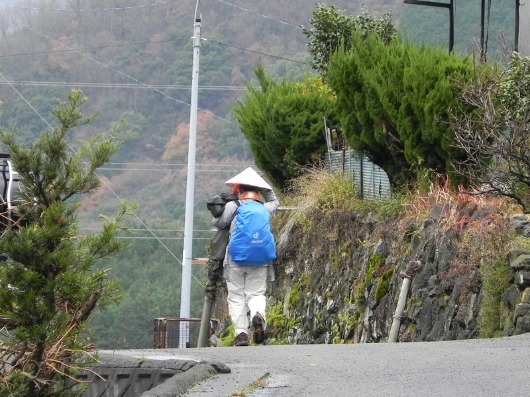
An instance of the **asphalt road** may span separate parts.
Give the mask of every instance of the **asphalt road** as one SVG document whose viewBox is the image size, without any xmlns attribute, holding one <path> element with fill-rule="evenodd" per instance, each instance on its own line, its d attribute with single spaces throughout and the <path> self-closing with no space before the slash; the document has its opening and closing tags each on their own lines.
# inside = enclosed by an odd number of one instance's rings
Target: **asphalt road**
<svg viewBox="0 0 530 397">
<path fill-rule="evenodd" d="M 277 397 L 322 396 L 328 397 L 361 396 L 423 396 L 479 397 L 490 396 L 530 396 L 530 334 L 507 338 L 441 342 L 332 345 L 257 346 L 216 348 L 114 351 L 113 354 L 125 355 L 159 360 L 170 359 L 180 359 L 211 363 L 223 363 L 231 369 L 230 374 L 216 374 L 190 388 L 183 397 L 225 397 L 241 396 L 252 397 L 273 396 Z M 251 391 L 245 388 L 259 380 L 259 386 Z"/>
</svg>

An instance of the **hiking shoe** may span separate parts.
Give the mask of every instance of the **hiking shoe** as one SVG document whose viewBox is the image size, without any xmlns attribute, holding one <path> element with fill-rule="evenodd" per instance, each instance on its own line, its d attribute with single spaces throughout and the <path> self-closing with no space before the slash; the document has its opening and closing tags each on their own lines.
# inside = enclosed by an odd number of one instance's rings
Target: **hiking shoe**
<svg viewBox="0 0 530 397">
<path fill-rule="evenodd" d="M 239 334 L 238 334 L 234 342 L 233 346 L 248 346 L 249 344 L 248 336 L 246 333 L 242 332 Z"/>
<path fill-rule="evenodd" d="M 257 313 L 253 316 L 252 321 L 253 335 L 253 339 L 256 344 L 261 344 L 265 341 L 266 337 L 265 332 L 265 323 L 263 317 L 258 313 Z"/>
</svg>

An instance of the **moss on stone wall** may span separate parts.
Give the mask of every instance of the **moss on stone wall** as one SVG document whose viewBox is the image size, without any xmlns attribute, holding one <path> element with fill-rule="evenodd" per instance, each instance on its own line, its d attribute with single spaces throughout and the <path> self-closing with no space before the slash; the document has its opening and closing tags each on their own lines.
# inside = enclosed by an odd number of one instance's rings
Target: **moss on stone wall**
<svg viewBox="0 0 530 397">
<path fill-rule="evenodd" d="M 267 332 L 271 335 L 275 336 L 268 342 L 277 343 L 286 343 L 288 334 L 288 322 L 287 318 L 283 312 L 283 305 L 277 304 L 268 307 L 266 315 L 267 325 Z"/>
<path fill-rule="evenodd" d="M 382 298 L 388 293 L 389 289 L 389 284 L 394 273 L 394 268 L 389 268 L 391 269 L 386 270 L 378 279 L 376 283 L 375 298 L 377 304 L 379 304 Z"/>
<path fill-rule="evenodd" d="M 297 194 L 299 210 L 281 216 L 281 223 L 275 223 L 276 234 L 280 236 L 278 246 L 278 277 L 271 301 L 283 306 L 287 330 L 278 330 L 278 339 L 284 340 L 289 328 L 296 328 L 301 336 L 298 343 L 342 343 L 383 341 L 387 336 L 399 294 L 400 275 L 412 261 L 422 265 L 414 272 L 403 318 L 400 339 L 409 341 L 463 339 L 485 336 L 501 334 L 512 313 L 502 302 L 500 290 L 504 292 L 506 264 L 504 260 L 515 239 L 509 240 L 507 208 L 480 202 L 472 197 L 445 190 L 448 186 L 432 187 L 426 192 L 417 191 L 390 201 L 362 202 L 356 198 L 330 194 L 336 175 L 319 175 L 316 186 L 307 186 L 302 194 Z M 323 188 L 328 192 L 321 198 L 315 197 Z M 335 192 L 348 192 L 342 188 Z M 331 180 L 322 183 L 327 176 Z"/>
</svg>

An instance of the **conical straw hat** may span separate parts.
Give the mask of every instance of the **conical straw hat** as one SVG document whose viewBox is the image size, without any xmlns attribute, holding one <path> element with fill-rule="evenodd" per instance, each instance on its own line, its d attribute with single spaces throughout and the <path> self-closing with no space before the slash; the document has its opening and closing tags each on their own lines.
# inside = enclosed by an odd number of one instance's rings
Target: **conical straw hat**
<svg viewBox="0 0 530 397">
<path fill-rule="evenodd" d="M 256 187 L 262 189 L 272 189 L 270 185 L 255 171 L 250 167 L 225 182 L 226 185 L 230 187 L 237 183 L 243 185 L 247 185 Z"/>
</svg>

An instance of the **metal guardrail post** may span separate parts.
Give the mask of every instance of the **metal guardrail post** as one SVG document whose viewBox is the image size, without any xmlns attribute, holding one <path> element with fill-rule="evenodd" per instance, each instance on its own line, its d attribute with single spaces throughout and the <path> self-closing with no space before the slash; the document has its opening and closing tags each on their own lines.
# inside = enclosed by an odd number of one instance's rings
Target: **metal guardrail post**
<svg viewBox="0 0 530 397">
<path fill-rule="evenodd" d="M 403 281 L 395 312 L 388 339 L 388 342 L 391 343 L 396 342 L 398 338 L 399 330 L 401 323 L 402 314 L 404 310 L 412 277 L 414 272 L 419 266 L 421 264 L 420 261 L 412 261 L 404 272 L 400 274 L 403 279 Z"/>
</svg>

